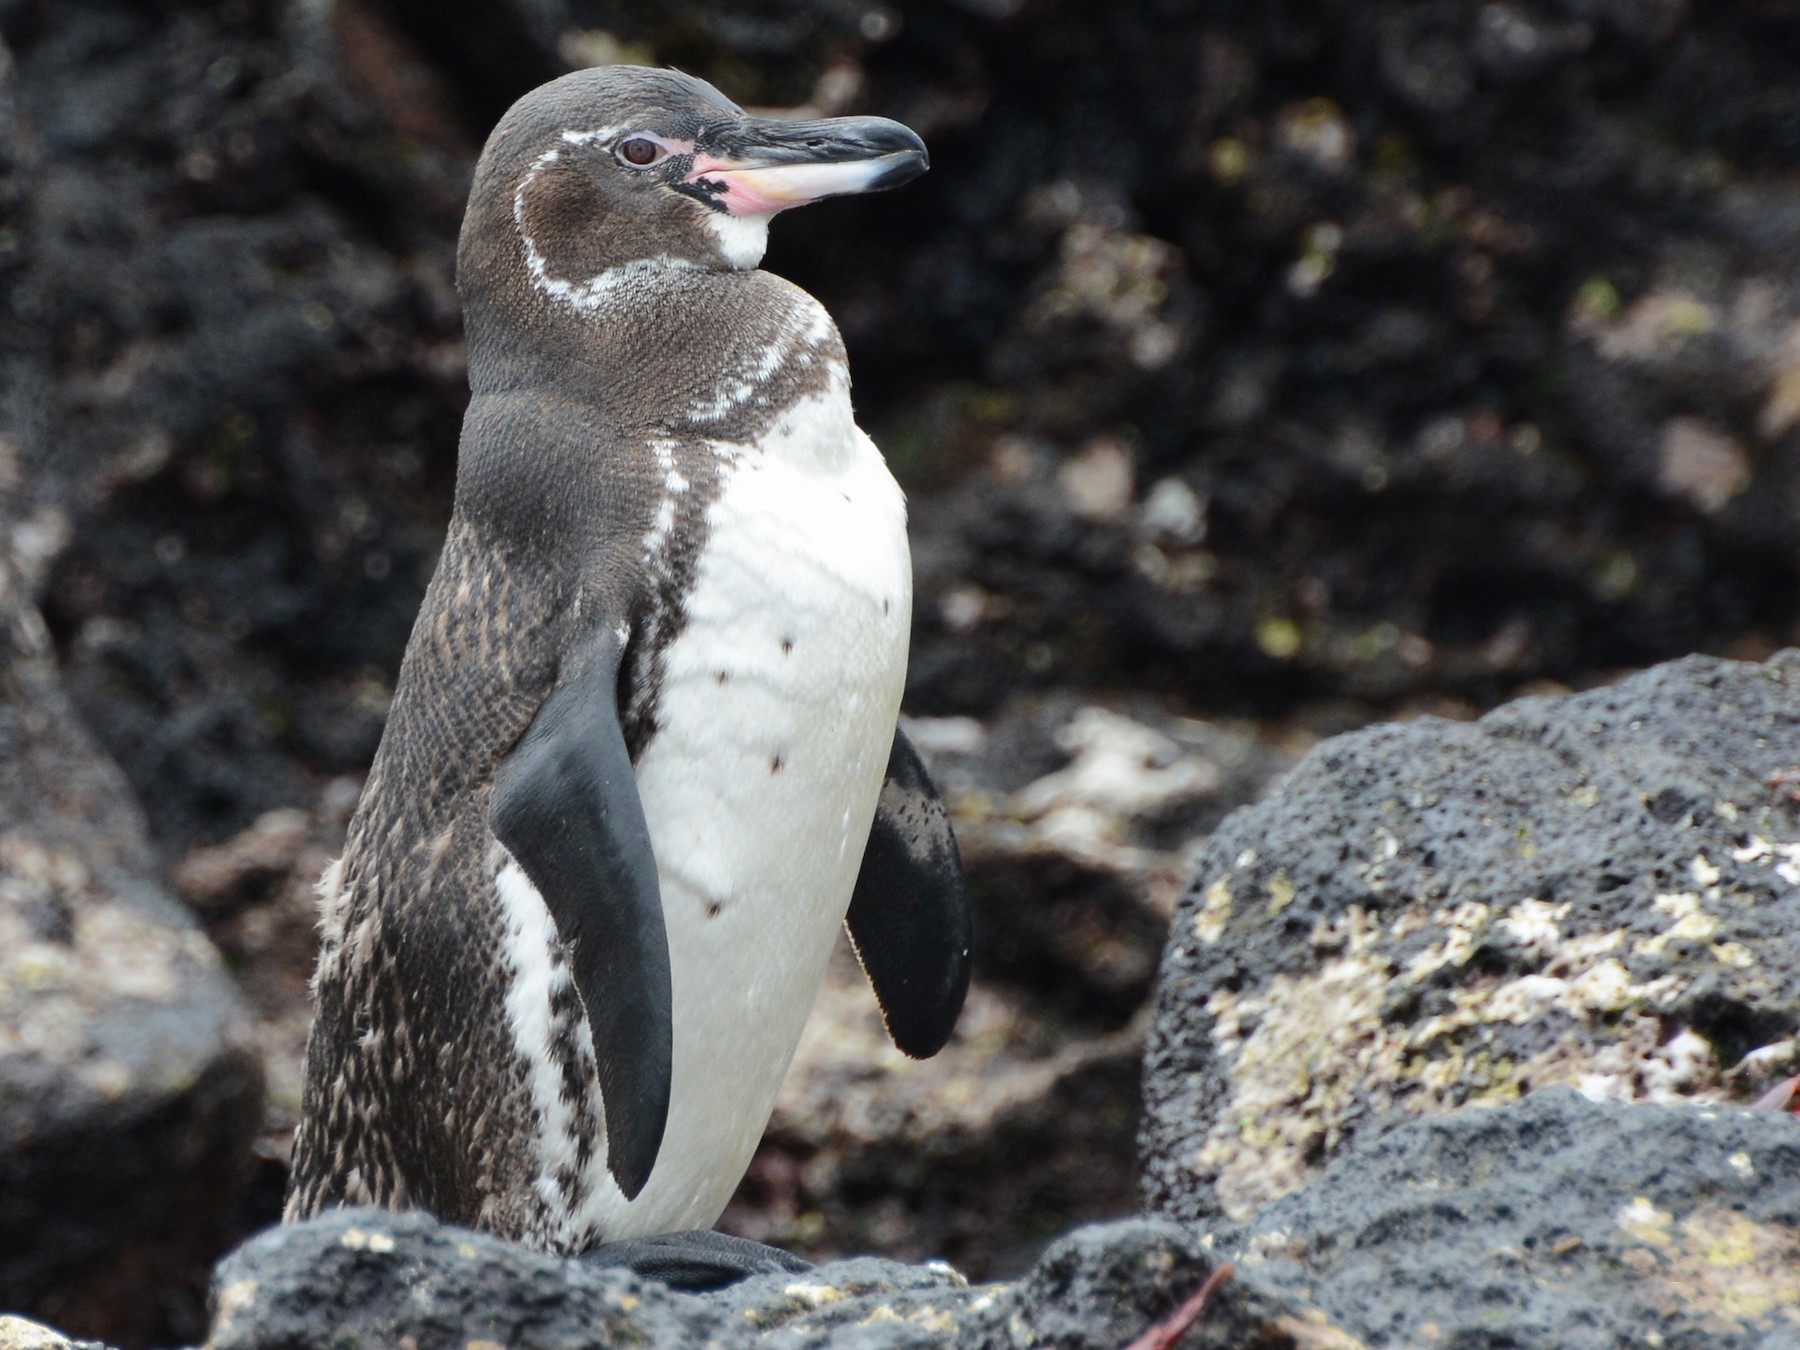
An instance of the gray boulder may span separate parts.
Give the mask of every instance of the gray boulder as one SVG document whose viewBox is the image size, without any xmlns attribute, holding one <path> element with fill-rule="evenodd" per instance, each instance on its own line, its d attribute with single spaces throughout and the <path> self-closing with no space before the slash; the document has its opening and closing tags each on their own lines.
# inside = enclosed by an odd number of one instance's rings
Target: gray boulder
<svg viewBox="0 0 1800 1350">
<path fill-rule="evenodd" d="M 13 560 L 20 552 L 4 482 L 0 484 L 0 784 L 0 1308 L 31 1311 L 66 1327 L 129 1342 L 191 1334 L 201 1328 L 198 1283 L 221 1243 L 214 1227 L 229 1207 L 260 1116 L 262 1080 L 238 997 L 217 953 L 189 916 L 152 881 L 156 867 L 140 814 L 118 771 L 82 730 L 58 684 L 41 618 L 26 595 Z"/>
<path fill-rule="evenodd" d="M 1576 697 L 1521 699 L 1470 725 L 1430 719 L 1369 728 L 1319 745 L 1271 798 L 1230 818 L 1211 839 L 1170 931 L 1145 1069 L 1144 1191 L 1150 1210 L 1186 1221 L 1246 1217 L 1300 1185 L 1344 1147 L 1412 1119 L 1475 1103 L 1500 1104 L 1558 1082 L 1618 1101 L 1741 1100 L 1791 1063 L 1800 1011 L 1800 807 L 1782 773 L 1800 762 L 1800 653 L 1785 652 L 1760 665 L 1691 657 Z"/>
<path fill-rule="evenodd" d="M 200 1327 L 199 1281 L 221 1243 L 215 1227 L 229 1208 L 260 1119 L 262 1080 L 239 999 L 217 953 L 191 919 L 150 879 L 154 868 L 142 822 L 116 770 L 79 728 L 54 679 L 40 622 L 0 556 L 0 822 L 0 1307 L 32 1312 L 64 1327 L 125 1342 L 196 1333 Z"/>
<path fill-rule="evenodd" d="M 1558 1086 L 1499 1110 L 1474 1108 L 1412 1124 L 1346 1154 L 1304 1189 L 1273 1204 L 1242 1229 L 1218 1234 L 1216 1245 L 1235 1254 L 1241 1279 L 1270 1295 L 1315 1302 L 1331 1321 L 1373 1346 L 1541 1347 L 1545 1350 L 1618 1350 L 1641 1346 L 1728 1350 L 1800 1346 L 1800 1122 L 1779 1112 L 1596 1103 Z"/>
<path fill-rule="evenodd" d="M 61 1333 L 40 1323 L 9 1314 L 0 1314 L 0 1350 L 107 1350 L 100 1342 L 72 1341 Z"/>
</svg>

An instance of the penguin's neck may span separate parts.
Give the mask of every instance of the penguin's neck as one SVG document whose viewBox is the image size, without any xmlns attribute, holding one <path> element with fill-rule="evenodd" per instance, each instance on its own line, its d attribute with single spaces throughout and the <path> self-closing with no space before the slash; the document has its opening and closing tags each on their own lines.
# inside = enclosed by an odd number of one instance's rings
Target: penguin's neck
<svg viewBox="0 0 1800 1350">
<path fill-rule="evenodd" d="M 798 400 L 848 380 L 841 337 L 821 304 L 796 286 L 761 270 L 730 271 L 648 262 L 611 270 L 607 284 L 587 283 L 579 295 L 516 285 L 493 304 L 471 297 L 467 319 L 471 386 L 476 395 L 522 389 L 543 390 L 592 407 L 609 430 L 622 435 L 749 441 Z"/>
</svg>

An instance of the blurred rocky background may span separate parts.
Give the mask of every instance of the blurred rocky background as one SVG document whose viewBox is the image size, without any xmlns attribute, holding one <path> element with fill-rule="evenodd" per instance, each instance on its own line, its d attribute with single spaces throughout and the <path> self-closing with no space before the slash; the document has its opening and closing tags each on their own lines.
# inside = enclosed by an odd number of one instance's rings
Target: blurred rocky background
<svg viewBox="0 0 1800 1350">
<path fill-rule="evenodd" d="M 849 342 L 860 414 L 910 493 L 917 582 L 910 727 L 955 807 L 978 905 L 977 982 L 958 1038 L 938 1061 L 907 1065 L 888 1048 L 852 961 L 840 962 L 728 1226 L 815 1255 L 945 1256 L 976 1277 L 1016 1274 L 1068 1225 L 1137 1206 L 1138 1069 L 1163 937 L 1191 875 L 1228 876 L 1207 837 L 1324 735 L 1427 710 L 1465 719 L 1519 694 L 1585 687 L 1696 650 L 1758 662 L 1800 633 L 1800 4 L 1793 0 L 1285 0 L 667 0 L 215 0 L 0 0 L 0 806 L 0 1303 L 127 1346 L 199 1340 L 208 1260 L 276 1216 L 298 1091 L 317 876 L 340 843 L 448 513 L 465 376 L 451 265 L 464 192 L 484 134 L 513 97 L 571 67 L 618 60 L 678 64 L 751 106 L 894 115 L 929 141 L 933 172 L 902 193 L 825 205 L 777 223 L 767 264 L 821 296 Z M 1792 1027 L 1684 992 L 1747 1055 Z M 1765 1085 L 1731 1060 L 1689 1075 L 1724 1100 Z M 1778 784 L 1765 799 L 1770 849 L 1799 835 Z M 1685 920 L 1646 891 L 1637 920 L 1651 936 Z M 160 1018 L 175 1048 L 154 1053 L 125 1032 Z M 1754 784 L 1697 775 L 1747 812 Z M 1543 952 L 1487 972 L 1542 978 Z M 1296 1126 L 1307 1166 L 1329 1150 Z M 1744 840 L 1710 840 L 1709 869 Z M 1199 889 L 1182 922 L 1212 921 Z M 1225 1058 L 1258 1044 L 1251 1018 Z"/>
</svg>

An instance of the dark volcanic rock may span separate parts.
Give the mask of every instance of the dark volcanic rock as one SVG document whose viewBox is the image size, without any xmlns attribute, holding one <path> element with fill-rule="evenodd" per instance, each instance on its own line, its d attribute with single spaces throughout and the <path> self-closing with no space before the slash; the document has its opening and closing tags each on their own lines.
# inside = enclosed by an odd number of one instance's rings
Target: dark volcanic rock
<svg viewBox="0 0 1800 1350">
<path fill-rule="evenodd" d="M 796 1275 L 765 1276 L 708 1296 L 681 1295 L 574 1259 L 547 1257 L 419 1215 L 347 1210 L 261 1235 L 221 1264 L 215 1288 L 217 1319 L 208 1349 L 415 1344 L 422 1350 L 492 1341 L 519 1349 L 619 1345 L 807 1350 L 1120 1350 L 1185 1300 L 1225 1256 L 1238 1265 L 1181 1345 L 1197 1350 L 1264 1345 L 1314 1350 L 1430 1344 L 1602 1350 L 1644 1345 L 1741 1350 L 1791 1345 L 1800 1335 L 1800 1293 L 1791 1276 L 1800 1254 L 1800 1121 L 1775 1112 L 1597 1103 L 1555 1087 L 1513 1104 L 1416 1122 L 1352 1149 L 1307 1186 L 1245 1223 L 1201 1237 L 1166 1221 L 1138 1220 L 1082 1228 L 1057 1241 L 1019 1282 L 972 1288 L 945 1268 L 857 1258 Z"/>
<path fill-rule="evenodd" d="M 945 1266 L 908 1266 L 867 1258 L 836 1262 L 802 1275 L 764 1276 L 711 1295 L 681 1295 L 619 1271 L 534 1253 L 475 1232 L 447 1227 L 422 1214 L 339 1211 L 263 1234 L 221 1264 L 215 1284 L 216 1322 L 206 1350 L 306 1350 L 324 1344 L 347 1347 L 413 1344 L 420 1350 L 459 1350 L 484 1341 L 524 1350 L 633 1345 L 676 1350 L 702 1344 L 722 1350 L 771 1345 L 790 1350 L 1021 1350 L 1116 1350 L 1202 1285 L 1214 1262 L 1193 1236 L 1168 1223 L 1127 1222 L 1082 1229 L 1055 1244 L 1026 1279 L 1012 1286 L 972 1287 Z M 1265 1342 L 1323 1349 L 1349 1344 L 1290 1296 L 1227 1283 L 1186 1345 L 1196 1350 Z"/>
<path fill-rule="evenodd" d="M 190 918 L 149 879 L 152 858 L 142 821 L 115 767 L 90 743 L 56 684 L 41 621 L 25 599 L 9 561 L 0 555 L 0 833 L 0 1307 L 30 1311 L 63 1326 L 134 1343 L 149 1337 L 190 1336 L 200 1330 L 195 1281 L 223 1243 L 218 1226 L 230 1204 L 259 1121 L 262 1088 L 242 1006 L 216 952 Z"/>
<path fill-rule="evenodd" d="M 168 8 L 62 0 L 0 9 L 0 26 L 17 59 L 17 123 L 31 156 L 28 196 L 9 236 L 10 308 L 0 325 L 16 356 L 0 374 L 29 497 L 24 509 L 55 566 L 44 595 L 75 702 L 143 796 L 158 840 L 174 853 L 195 838 L 216 842 L 268 810 L 303 802 L 311 774 L 361 770 L 372 755 L 394 669 L 441 535 L 464 380 L 450 257 L 473 146 L 433 121 L 430 82 L 358 7 L 236 3 Z"/>
<path fill-rule="evenodd" d="M 1428 1345 L 1613 1350 L 1652 1345 L 1674 1350 L 1757 1350 L 1800 1343 L 1800 1121 L 1780 1113 L 1597 1103 L 1564 1088 L 1550 1088 L 1506 1109 L 1470 1109 L 1401 1127 L 1372 1145 L 1355 1147 L 1304 1189 L 1271 1205 L 1241 1230 L 1217 1235 L 1217 1248 L 1238 1253 L 1243 1279 L 1272 1294 L 1310 1300 L 1370 1346 Z"/>
<path fill-rule="evenodd" d="M 313 1346 L 396 1346 L 411 1339 L 423 1350 L 487 1341 L 518 1349 L 615 1345 L 635 1338 L 669 1345 L 697 1343 L 702 1325 L 696 1300 L 686 1300 L 620 1272 L 535 1253 L 477 1232 L 444 1226 L 426 1214 L 340 1209 L 310 1222 L 271 1229 L 226 1258 L 216 1273 L 210 1350 L 310 1350 Z"/>
<path fill-rule="evenodd" d="M 1800 651 L 1758 665 L 1692 657 L 1577 697 L 1522 699 L 1471 725 L 1428 719 L 1353 733 L 1319 745 L 1268 800 L 1232 816 L 1211 839 L 1170 933 L 1145 1071 L 1144 1188 L 1153 1210 L 1188 1220 L 1245 1216 L 1297 1186 L 1348 1142 L 1373 1137 L 1403 1120 L 1474 1102 L 1503 1102 L 1553 1082 L 1630 1102 L 1743 1096 L 1793 1055 L 1800 1012 L 1800 806 L 1782 776 L 1800 758 Z"/>
<path fill-rule="evenodd" d="M 22 329 L 15 320 L 34 318 L 28 224 L 43 202 L 46 178 L 22 121 L 20 89 L 7 52 L 0 44 L 0 275 L 15 323 L 0 323 L 0 1174 L 0 1308 L 29 1311 L 64 1326 L 130 1343 L 194 1336 L 203 1326 L 198 1294 L 204 1272 L 227 1239 L 222 1227 L 261 1115 L 261 1081 L 242 1006 L 215 948 L 155 881 L 156 861 L 141 811 L 115 764 L 92 742 L 60 684 L 48 633 L 30 594 L 68 523 L 37 489 L 49 450 L 47 332 Z"/>
<path fill-rule="evenodd" d="M 831 221 L 795 219 L 794 274 L 903 323 L 871 325 L 858 390 L 912 390 L 908 404 L 877 407 L 879 441 L 949 490 L 914 496 L 921 601 L 911 690 L 919 711 L 970 711 L 1025 686 L 1116 678 L 1269 708 L 1299 695 L 1458 689 L 1489 703 L 1526 677 L 1653 661 L 1754 632 L 1769 646 L 1793 640 L 1798 595 L 1789 520 L 1800 473 L 1796 272 L 1786 240 L 1796 219 L 1791 7 L 1313 0 L 1283 6 L 1065 2 L 1022 7 L 905 6 L 900 34 L 867 58 L 869 88 L 887 109 L 932 124 L 933 173 L 905 200 L 866 207 L 905 220 L 901 265 L 859 280 L 860 241 L 833 242 Z"/>
</svg>

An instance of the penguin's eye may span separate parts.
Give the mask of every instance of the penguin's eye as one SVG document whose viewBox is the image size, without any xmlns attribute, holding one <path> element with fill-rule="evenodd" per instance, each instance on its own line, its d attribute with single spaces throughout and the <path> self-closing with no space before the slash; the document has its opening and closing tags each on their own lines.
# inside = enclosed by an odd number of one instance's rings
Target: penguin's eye
<svg viewBox="0 0 1800 1350">
<path fill-rule="evenodd" d="M 617 154 L 624 162 L 633 167 L 647 167 L 656 163 L 668 155 L 668 151 L 656 142 L 644 136 L 634 136 L 623 141 L 617 148 Z"/>
</svg>

